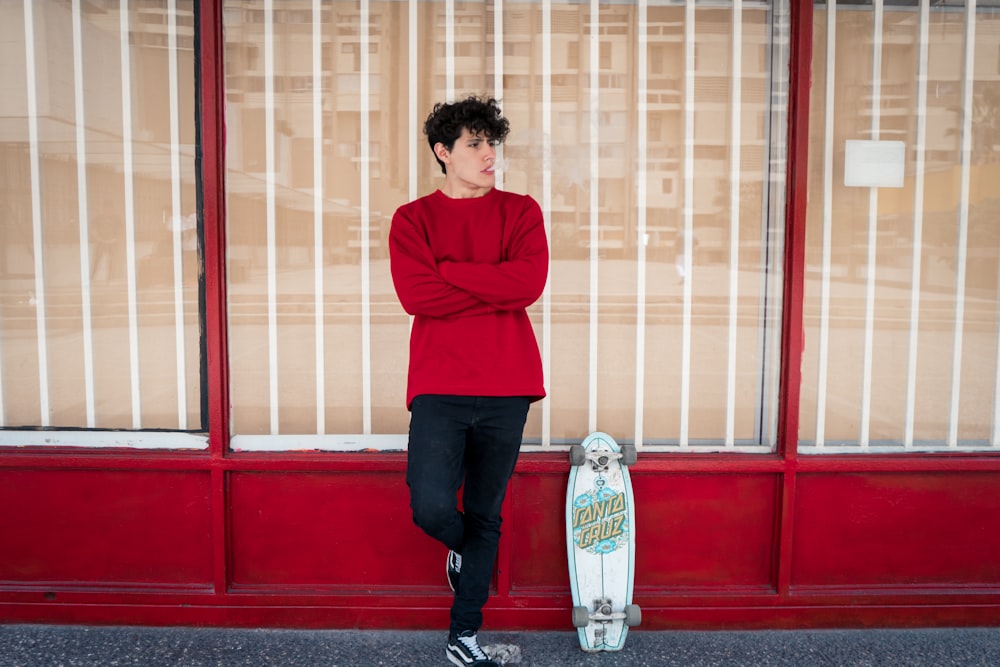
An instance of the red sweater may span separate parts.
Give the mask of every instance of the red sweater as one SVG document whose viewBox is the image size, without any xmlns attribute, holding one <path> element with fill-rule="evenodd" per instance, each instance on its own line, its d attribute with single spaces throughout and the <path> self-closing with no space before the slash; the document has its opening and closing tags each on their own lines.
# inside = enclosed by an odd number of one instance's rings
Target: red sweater
<svg viewBox="0 0 1000 667">
<path fill-rule="evenodd" d="M 414 316 L 410 340 L 410 354 L 406 404 L 408 409 L 415 395 L 440 394 L 482 396 L 529 396 L 535 401 L 545 396 L 539 350 L 526 309 L 540 297 L 548 276 L 548 248 L 541 209 L 531 197 L 492 189 L 481 198 L 451 199 L 439 190 L 402 206 L 394 214 L 389 239 L 391 270 L 396 292 L 405 311 Z"/>
</svg>

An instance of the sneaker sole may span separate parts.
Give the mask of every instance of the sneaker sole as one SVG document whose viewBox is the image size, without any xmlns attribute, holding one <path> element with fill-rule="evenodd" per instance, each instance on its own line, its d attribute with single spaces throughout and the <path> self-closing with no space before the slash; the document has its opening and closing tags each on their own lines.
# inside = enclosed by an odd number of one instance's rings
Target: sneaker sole
<svg viewBox="0 0 1000 667">
<path fill-rule="evenodd" d="M 473 666 L 477 663 L 474 662 L 470 663 L 465 663 L 459 658 L 454 655 L 450 651 L 446 649 L 446 656 L 450 662 L 458 667 L 468 667 Z M 501 665 L 504 663 L 497 662 L 496 661 L 492 664 Z M 478 664 L 486 664 L 481 662 Z"/>
</svg>

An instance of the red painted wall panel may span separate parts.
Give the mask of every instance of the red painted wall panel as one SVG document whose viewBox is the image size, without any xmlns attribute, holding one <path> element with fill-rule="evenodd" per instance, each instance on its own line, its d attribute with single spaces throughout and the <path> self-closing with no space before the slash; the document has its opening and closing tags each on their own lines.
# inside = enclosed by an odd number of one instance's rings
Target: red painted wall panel
<svg viewBox="0 0 1000 667">
<path fill-rule="evenodd" d="M 133 584 L 142 587 L 189 585 L 208 587 L 212 581 L 212 548 L 210 524 L 210 476 L 205 472 L 181 472 L 84 470 L 42 470 L 0 469 L 0 534 L 2 538 L 0 581 L 9 584 L 20 582 L 34 586 L 55 583 L 69 587 L 80 585 L 116 586 Z"/>
<path fill-rule="evenodd" d="M 510 587 L 512 592 L 534 590 L 557 591 L 568 596 L 568 568 L 565 531 L 565 500 L 569 465 L 565 474 L 518 474 L 513 478 L 509 492 L 512 501 L 503 525 L 503 539 L 510 543 Z"/>
<path fill-rule="evenodd" d="M 232 582 L 234 588 L 315 589 L 419 589 L 449 592 L 444 577 L 445 551 L 412 524 L 407 487 L 402 473 L 233 473 L 229 479 Z"/>
<path fill-rule="evenodd" d="M 777 476 L 766 474 L 700 474 L 644 475 L 634 472 L 632 479 L 636 504 L 636 589 L 715 588 L 747 587 L 752 588 L 773 588 L 775 517 L 779 489 Z"/>
<path fill-rule="evenodd" d="M 992 472 L 972 473 L 872 473 L 844 474 L 804 474 L 798 475 L 791 582 L 794 587 L 909 587 L 914 591 L 923 586 L 998 586 L 1000 576 L 1000 474 Z"/>
</svg>

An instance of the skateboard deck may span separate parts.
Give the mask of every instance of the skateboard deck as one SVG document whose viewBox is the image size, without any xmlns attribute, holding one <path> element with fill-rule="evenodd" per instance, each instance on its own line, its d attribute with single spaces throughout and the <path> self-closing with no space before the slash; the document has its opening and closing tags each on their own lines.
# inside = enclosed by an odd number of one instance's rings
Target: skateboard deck
<svg viewBox="0 0 1000 667">
<path fill-rule="evenodd" d="M 570 450 L 571 467 L 567 489 L 566 515 L 568 563 L 573 604 L 573 625 L 577 628 L 581 649 L 589 652 L 621 650 L 629 628 L 641 623 L 641 610 L 633 603 L 635 541 L 634 500 L 628 468 L 636 459 L 635 446 L 620 447 L 612 436 L 596 431 Z"/>
</svg>

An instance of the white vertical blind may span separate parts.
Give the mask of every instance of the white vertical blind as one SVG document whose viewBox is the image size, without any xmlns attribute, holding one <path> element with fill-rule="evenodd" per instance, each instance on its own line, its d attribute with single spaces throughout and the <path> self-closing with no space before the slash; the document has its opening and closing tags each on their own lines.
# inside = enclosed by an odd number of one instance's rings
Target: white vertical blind
<svg viewBox="0 0 1000 667">
<path fill-rule="evenodd" d="M 81 312 L 81 330 L 83 342 L 85 421 L 87 428 L 96 427 L 96 416 L 94 382 L 93 324 L 91 302 L 91 281 L 89 215 L 89 203 L 87 181 L 86 117 L 84 99 L 82 25 L 80 0 L 72 1 L 74 93 L 74 108 L 76 155 L 77 189 L 79 216 Z"/>
<path fill-rule="evenodd" d="M 276 436 L 279 432 L 279 374 L 277 308 L 277 278 L 276 191 L 275 121 L 274 62 L 274 13 L 273 0 L 264 0 L 264 66 L 265 124 L 266 252 L 268 349 L 268 374 L 270 433 Z"/>
<path fill-rule="evenodd" d="M 878 188 L 873 187 L 869 189 L 868 206 L 867 266 L 865 274 L 865 314 L 861 409 L 859 443 L 862 449 L 869 447 L 872 392 L 872 363 L 875 317 L 875 306 L 878 234 Z M 882 43 L 883 7 L 882 0 L 875 0 L 872 39 L 871 140 L 878 141 L 880 137 L 881 108 L 882 100 L 881 88 L 882 76 Z"/>
<path fill-rule="evenodd" d="M 546 223 L 547 244 L 552 247 L 552 225 L 551 220 L 553 195 L 552 190 L 553 177 L 552 166 L 552 0 L 542 0 L 542 22 L 541 29 L 542 51 L 542 197 L 541 206 Z M 552 284 L 550 263 L 549 275 L 542 297 L 542 330 L 540 343 L 544 377 L 552 378 Z M 542 402 L 542 432 L 541 443 L 544 448 L 551 446 L 551 421 L 552 417 L 551 400 Z"/>
<path fill-rule="evenodd" d="M 591 0 L 589 22 L 589 106 L 588 111 L 589 179 L 589 301 L 588 410 L 588 432 L 597 431 L 598 381 L 598 320 L 600 236 L 600 210 L 599 206 L 600 168 L 599 150 L 600 144 L 600 0 Z"/>
<path fill-rule="evenodd" d="M 494 96 L 502 102 L 504 97 L 504 5 L 503 0 L 494 0 L 493 19 L 494 25 L 493 36 L 493 67 L 494 71 L 493 82 Z M 496 189 L 504 190 L 504 180 L 507 171 L 503 157 L 503 144 L 497 146 L 497 156 L 496 163 L 499 167 L 495 176 Z"/>
<path fill-rule="evenodd" d="M 362 318 L 361 322 L 362 396 L 362 412 L 363 434 L 368 435 L 372 434 L 372 375 L 371 342 L 371 270 L 370 266 L 371 252 L 371 142 L 370 138 L 371 122 L 369 113 L 371 100 L 370 93 L 370 37 L 369 32 L 371 24 L 369 0 L 361 0 L 360 64 L 360 123 L 361 191 L 360 195 L 361 209 L 361 253 L 360 270 Z"/>
<path fill-rule="evenodd" d="M 910 449 L 914 443 L 914 423 L 916 407 L 917 369 L 919 338 L 920 304 L 923 239 L 924 209 L 925 161 L 927 130 L 927 93 L 929 26 L 929 0 L 921 0 L 919 18 L 918 70 L 917 75 L 918 88 L 917 92 L 914 191 L 913 243 L 911 277 L 907 370 L 906 407 L 903 443 L 905 448 Z"/>
<path fill-rule="evenodd" d="M 413 200 L 418 196 L 417 185 L 418 163 L 418 155 L 423 147 L 417 106 L 418 78 L 418 33 L 417 14 L 418 0 L 408 0 L 407 34 L 408 46 L 407 58 L 408 68 L 408 139 L 407 143 L 408 149 L 408 200 Z"/>
<path fill-rule="evenodd" d="M 25 0 L 24 9 L 27 91 L 31 193 L 31 209 L 34 269 L 35 305 L 35 314 L 38 357 L 40 425 L 46 427 L 50 425 L 48 350 L 48 342 L 46 308 L 46 291 L 43 234 L 43 214 L 42 210 L 40 160 L 37 78 L 34 15 L 31 0 Z"/>
<path fill-rule="evenodd" d="M 127 286 L 129 354 L 130 366 L 130 386 L 133 430 L 142 428 L 142 412 L 140 382 L 139 347 L 139 331 L 137 293 L 136 221 L 135 216 L 136 202 L 134 184 L 135 171 L 133 146 L 132 75 L 129 5 L 127 0 L 122 0 L 119 9 L 121 72 L 123 169 L 125 209 L 125 238 Z"/>
<path fill-rule="evenodd" d="M 638 6 L 637 29 L 638 35 L 636 56 L 637 68 L 637 149 L 636 232 L 637 236 L 636 281 L 636 360 L 635 383 L 635 443 L 641 446 L 643 440 L 645 393 L 646 303 L 647 260 L 646 249 L 648 243 L 647 220 L 647 176 L 648 108 L 647 101 L 648 89 L 648 4 L 646 0 L 639 0 Z"/>
<path fill-rule="evenodd" d="M 177 415 L 178 429 L 188 429 L 187 404 L 186 340 L 185 336 L 183 250 L 183 228 L 181 158 L 180 148 L 179 59 L 177 27 L 177 9 L 176 0 L 168 0 L 167 9 L 168 37 L 168 86 L 170 141 L 170 173 L 173 267 L 173 300 L 174 312 L 175 364 L 177 384 Z"/>
<path fill-rule="evenodd" d="M 737 367 L 738 302 L 740 266 L 739 261 L 740 233 L 740 185 L 742 181 L 741 161 L 742 157 L 741 145 L 742 141 L 741 125 L 742 109 L 742 39 L 743 35 L 742 14 L 742 0 L 733 0 L 732 15 L 732 31 L 730 127 L 730 141 L 729 244 L 729 290 L 726 398 L 725 445 L 729 449 L 735 446 L 735 427 Z"/>
<path fill-rule="evenodd" d="M 683 245 L 682 281 L 683 291 L 682 339 L 681 354 L 681 386 L 679 444 L 682 450 L 689 448 L 690 395 L 691 387 L 692 285 L 694 218 L 695 209 L 694 200 L 695 166 L 694 154 L 695 142 L 695 85 L 696 63 L 695 0 L 685 0 L 684 41 L 684 188 L 683 225 L 682 241 Z"/>
<path fill-rule="evenodd" d="M 324 204 L 323 159 L 324 154 L 323 111 L 323 51 L 322 28 L 324 24 L 321 0 L 312 0 L 312 121 L 313 145 L 313 207 L 314 315 L 316 386 L 316 434 L 326 434 L 326 421 L 325 417 L 326 399 L 325 324 L 324 255 L 325 241 L 323 228 L 325 208 Z"/>
<path fill-rule="evenodd" d="M 948 448 L 955 448 L 958 444 L 959 414 L 961 392 L 962 354 L 964 342 L 966 297 L 966 275 L 968 251 L 969 205 L 972 141 L 973 89 L 975 75 L 976 25 L 976 0 L 966 0 L 964 45 L 962 75 L 962 98 L 958 237 L 957 243 L 954 329 L 949 426 L 947 440 Z"/>
<path fill-rule="evenodd" d="M 451 100 L 455 98 L 455 0 L 446 0 L 445 5 L 445 34 L 446 82 L 446 99 Z"/>
</svg>

